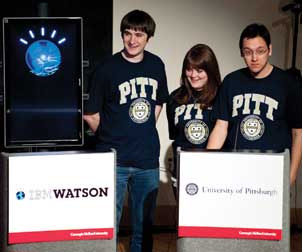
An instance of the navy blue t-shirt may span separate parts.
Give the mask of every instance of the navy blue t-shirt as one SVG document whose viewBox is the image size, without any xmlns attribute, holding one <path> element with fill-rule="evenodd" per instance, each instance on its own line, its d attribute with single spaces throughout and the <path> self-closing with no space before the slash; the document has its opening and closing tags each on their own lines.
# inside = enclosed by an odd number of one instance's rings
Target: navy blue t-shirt
<svg viewBox="0 0 302 252">
<path fill-rule="evenodd" d="M 171 93 L 171 94 L 166 105 L 166 110 L 168 122 L 169 136 L 170 140 L 174 140 L 172 144 L 173 149 L 174 165 L 174 175 L 176 175 L 176 165 L 177 147 L 194 149 L 197 148 L 201 149 L 205 149 L 207 144 L 209 135 L 214 125 L 214 121 L 212 117 L 212 106 L 205 109 L 201 109 L 199 103 L 195 103 L 193 97 L 189 99 L 188 104 L 179 104 L 175 99 L 175 94 L 183 87 L 180 87 Z"/>
<path fill-rule="evenodd" d="M 282 151 L 286 148 L 290 148 L 291 144 L 291 128 L 302 128 L 301 111 L 301 103 L 298 84 L 290 75 L 277 67 L 273 67 L 273 69 L 269 76 L 259 79 L 252 77 L 247 68 L 238 70 L 226 76 L 223 82 L 218 98 L 214 107 L 214 118 L 228 121 L 229 125 L 226 145 L 226 148 L 237 149 L 255 149 L 265 151 L 269 150 Z"/>
<path fill-rule="evenodd" d="M 117 166 L 131 166 L 144 169 L 155 168 L 159 167 L 159 156 L 160 146 L 159 139 L 156 127 L 155 110 L 155 105 L 161 105 L 166 102 L 168 95 L 167 83 L 165 69 L 164 65 L 160 58 L 144 50 L 144 57 L 142 61 L 138 63 L 131 63 L 123 58 L 121 52 L 114 55 L 96 70 L 92 80 L 86 112 L 91 113 L 100 113 L 100 124 L 97 133 L 98 138 L 97 149 L 103 151 L 113 147 L 117 152 Z"/>
<path fill-rule="evenodd" d="M 187 104 L 179 104 L 175 99 L 175 95 L 179 90 L 180 88 L 171 93 L 166 107 L 169 130 L 169 136 L 171 140 L 174 140 L 173 144 L 179 147 L 192 148 L 205 148 L 207 144 L 209 134 L 213 127 L 214 122 L 211 117 L 212 107 L 209 107 L 205 109 L 201 109 L 199 103 L 195 103 L 193 98 L 190 99 Z"/>
</svg>

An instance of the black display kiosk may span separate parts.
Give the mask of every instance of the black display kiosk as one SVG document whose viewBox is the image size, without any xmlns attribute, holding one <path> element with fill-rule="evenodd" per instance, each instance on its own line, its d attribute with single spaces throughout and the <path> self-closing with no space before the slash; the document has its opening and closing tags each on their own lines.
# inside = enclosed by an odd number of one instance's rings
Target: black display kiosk
<svg viewBox="0 0 302 252">
<path fill-rule="evenodd" d="M 82 119 L 83 109 L 82 95 L 83 91 L 82 50 L 82 18 L 3 18 L 3 70 L 4 80 L 4 147 L 9 148 L 39 146 L 74 146 L 83 144 L 83 123 Z"/>
</svg>

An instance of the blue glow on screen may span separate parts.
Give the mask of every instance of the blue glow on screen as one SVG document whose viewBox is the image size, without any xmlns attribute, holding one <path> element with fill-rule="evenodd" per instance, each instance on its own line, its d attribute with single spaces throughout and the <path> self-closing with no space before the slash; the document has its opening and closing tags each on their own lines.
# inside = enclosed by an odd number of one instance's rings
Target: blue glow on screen
<svg viewBox="0 0 302 252">
<path fill-rule="evenodd" d="M 54 38 L 56 34 L 56 30 L 53 30 L 52 34 L 51 32 L 51 38 Z"/>
<path fill-rule="evenodd" d="M 50 41 L 48 40 L 40 40 L 33 42 L 27 49 L 25 57 L 27 65 L 30 69 L 32 73 L 38 76 L 42 76 L 42 77 L 51 75 L 55 73 L 58 69 L 61 62 L 61 55 L 60 51 L 56 45 Z"/>
<path fill-rule="evenodd" d="M 18 39 L 22 44 L 27 45 L 29 44 L 25 54 L 25 59 L 26 63 L 29 68 L 31 73 L 35 74 L 36 76 L 45 77 L 52 75 L 58 70 L 61 63 L 61 54 L 60 50 L 56 44 L 60 45 L 66 41 L 66 38 L 61 38 L 58 40 L 53 42 L 46 38 L 47 32 L 45 28 L 41 26 L 40 31 L 40 35 L 45 38 L 38 40 L 31 43 L 27 40 L 23 38 Z M 53 29 L 50 35 L 50 39 L 54 39 L 56 37 L 57 31 Z M 29 30 L 28 32 L 31 39 L 35 39 L 36 37 L 33 31 Z"/>
<path fill-rule="evenodd" d="M 34 33 L 30 30 L 29 33 L 32 39 L 33 38 L 34 40 L 35 36 Z"/>
</svg>

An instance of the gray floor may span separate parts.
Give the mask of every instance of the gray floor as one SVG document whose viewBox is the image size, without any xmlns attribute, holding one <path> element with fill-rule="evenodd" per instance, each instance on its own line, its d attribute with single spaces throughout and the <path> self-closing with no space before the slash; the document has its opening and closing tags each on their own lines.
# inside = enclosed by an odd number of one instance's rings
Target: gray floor
<svg viewBox="0 0 302 252">
<path fill-rule="evenodd" d="M 176 233 L 160 233 L 154 235 L 154 247 L 153 252 L 176 252 Z M 291 235 L 291 252 L 302 252 L 302 233 L 296 233 Z M 119 252 L 129 252 L 129 236 L 120 236 L 119 239 Z"/>
</svg>

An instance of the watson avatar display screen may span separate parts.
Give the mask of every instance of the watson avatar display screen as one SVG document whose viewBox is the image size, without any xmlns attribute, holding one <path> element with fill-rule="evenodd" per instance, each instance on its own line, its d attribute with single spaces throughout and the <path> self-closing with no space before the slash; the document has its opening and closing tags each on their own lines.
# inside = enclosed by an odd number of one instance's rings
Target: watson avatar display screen
<svg viewBox="0 0 302 252">
<path fill-rule="evenodd" d="M 4 86 L 5 128 L 5 145 L 9 147 L 14 146 L 70 144 L 75 145 L 82 144 L 82 133 L 83 129 L 82 120 L 82 18 L 3 18 L 3 27 Z"/>
</svg>

